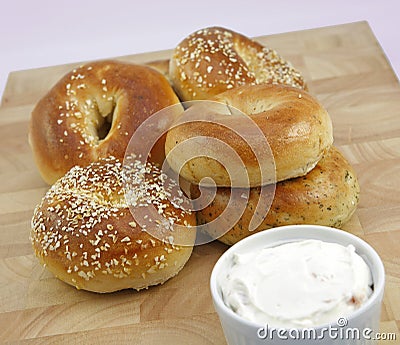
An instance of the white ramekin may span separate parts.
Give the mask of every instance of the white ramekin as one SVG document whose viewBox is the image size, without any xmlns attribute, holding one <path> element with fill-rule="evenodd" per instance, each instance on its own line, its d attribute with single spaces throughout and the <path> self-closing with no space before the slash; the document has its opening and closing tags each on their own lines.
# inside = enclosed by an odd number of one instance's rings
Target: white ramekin
<svg viewBox="0 0 400 345">
<path fill-rule="evenodd" d="M 342 230 L 322 226 L 310 225 L 290 225 L 276 228 L 257 233 L 242 240 L 231 247 L 221 256 L 215 265 L 211 274 L 210 285 L 214 306 L 219 316 L 228 345 L 291 344 L 375 344 L 374 333 L 379 332 L 380 313 L 384 290 L 385 277 L 384 266 L 379 256 L 370 245 L 358 237 Z M 266 334 L 266 325 L 259 325 L 244 319 L 224 304 L 218 284 L 217 279 L 221 272 L 226 271 L 228 263 L 233 253 L 244 253 L 304 239 L 314 239 L 341 244 L 346 246 L 351 244 L 355 247 L 356 251 L 367 263 L 372 273 L 373 283 L 373 292 L 368 301 L 353 313 L 345 318 L 328 325 L 319 326 L 314 329 L 315 333 L 309 333 L 302 334 L 291 329 L 271 332 L 270 328 Z M 321 339 L 314 339 L 315 334 Z M 339 325 L 340 321 L 344 323 Z"/>
</svg>

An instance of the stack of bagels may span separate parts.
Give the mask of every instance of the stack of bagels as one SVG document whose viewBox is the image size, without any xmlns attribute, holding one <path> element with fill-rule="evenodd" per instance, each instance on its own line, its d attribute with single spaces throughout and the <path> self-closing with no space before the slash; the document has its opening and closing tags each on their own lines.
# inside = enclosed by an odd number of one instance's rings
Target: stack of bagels
<svg viewBox="0 0 400 345">
<path fill-rule="evenodd" d="M 276 52 L 242 35 L 219 26 L 197 31 L 184 39 L 175 49 L 169 60 L 140 65 L 109 60 L 90 63 L 78 67 L 67 74 L 38 102 L 31 115 L 29 137 L 36 164 L 43 178 L 51 187 L 33 213 L 31 239 L 35 253 L 41 262 L 60 279 L 80 289 L 99 292 L 109 292 L 128 288 L 141 289 L 164 282 L 178 273 L 189 259 L 196 240 L 196 225 L 201 225 L 210 236 L 230 245 L 255 232 L 281 225 L 305 223 L 339 227 L 351 217 L 358 203 L 359 189 L 357 179 L 350 165 L 334 146 L 331 120 L 323 106 L 308 92 L 306 83 L 300 72 Z M 150 156 L 144 161 L 133 155 L 125 155 L 129 142 L 138 127 L 157 112 L 171 106 L 181 107 L 182 116 L 154 146 Z M 160 168 L 166 156 L 167 165 L 191 186 L 187 191 L 193 199 L 200 199 L 204 180 L 211 177 L 216 188 L 215 198 L 195 212 L 180 190 L 178 182 L 168 177 Z M 212 224 L 229 207 L 232 191 L 245 195 L 245 207 L 221 234 Z M 207 119 L 201 119 L 205 101 L 222 106 L 222 110 L 206 108 Z M 229 169 L 222 163 L 231 160 L 227 154 L 229 150 L 235 154 L 240 164 L 232 159 Z M 270 203 L 256 206 L 265 191 L 270 197 Z M 178 148 L 193 140 L 193 146 L 184 152 Z M 256 228 L 249 226 L 254 215 L 260 219 Z M 213 142 L 217 142 L 230 150 L 216 149 Z M 129 191 L 125 182 L 129 179 Z"/>
<path fill-rule="evenodd" d="M 231 173 L 215 160 L 203 155 L 185 162 L 185 155 L 180 155 L 178 151 L 167 156 L 168 164 L 192 184 L 191 193 L 193 198 L 199 197 L 201 191 L 197 187 L 205 177 L 210 177 L 218 187 L 214 200 L 197 212 L 198 225 L 204 225 L 210 236 L 230 245 L 255 232 L 278 226 L 293 224 L 315 224 L 339 227 L 349 219 L 355 210 L 359 200 L 359 185 L 352 167 L 333 144 L 333 132 L 330 116 L 321 104 L 307 90 L 307 86 L 302 75 L 274 51 L 242 35 L 223 28 L 214 27 L 197 31 L 182 41 L 175 50 L 170 62 L 170 79 L 181 100 L 186 101 L 207 99 L 221 103 L 239 111 L 253 120 L 268 143 L 274 163 L 275 175 L 268 171 L 268 164 L 255 158 L 252 151 L 257 150 L 258 141 L 251 147 L 231 131 L 238 116 L 218 114 L 212 119 L 218 124 L 208 122 L 203 123 L 186 121 L 170 130 L 166 139 L 166 154 L 171 153 L 175 146 L 195 137 L 211 137 L 227 143 L 239 156 L 247 174 L 248 180 L 237 179 L 233 181 Z M 238 221 L 224 229 L 213 226 L 214 221 L 221 216 L 228 206 L 233 188 L 242 188 L 246 206 Z M 257 208 L 263 186 L 271 196 L 271 201 Z M 261 220 L 255 230 L 249 225 L 254 215 Z M 224 161 L 225 151 L 217 150 L 217 161 Z M 265 178 L 261 178 L 260 169 Z"/>
</svg>

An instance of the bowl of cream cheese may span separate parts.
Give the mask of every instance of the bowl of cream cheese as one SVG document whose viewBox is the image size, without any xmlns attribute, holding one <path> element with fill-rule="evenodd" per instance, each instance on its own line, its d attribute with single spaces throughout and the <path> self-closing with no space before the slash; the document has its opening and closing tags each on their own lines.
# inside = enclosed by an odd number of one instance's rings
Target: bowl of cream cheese
<svg viewBox="0 0 400 345">
<path fill-rule="evenodd" d="M 287 343 L 298 344 L 377 344 L 373 337 L 379 330 L 380 312 L 384 289 L 385 276 L 383 264 L 379 256 L 371 246 L 360 238 L 345 231 L 327 227 L 311 225 L 292 225 L 272 229 L 249 236 L 231 247 L 222 255 L 215 265 L 211 276 L 210 285 L 214 305 L 220 319 L 228 345 L 275 344 Z"/>
</svg>

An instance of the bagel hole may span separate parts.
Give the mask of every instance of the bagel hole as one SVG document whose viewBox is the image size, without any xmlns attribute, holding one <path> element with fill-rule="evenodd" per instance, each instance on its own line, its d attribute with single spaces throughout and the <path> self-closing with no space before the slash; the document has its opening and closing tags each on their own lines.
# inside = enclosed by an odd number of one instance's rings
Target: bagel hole
<svg viewBox="0 0 400 345">
<path fill-rule="evenodd" d="M 116 104 L 114 100 L 110 102 L 97 102 L 97 122 L 95 127 L 97 136 L 99 141 L 105 139 L 108 135 L 111 129 L 114 118 L 116 108 Z"/>
<path fill-rule="evenodd" d="M 103 120 L 98 122 L 100 123 L 99 124 L 97 128 L 97 135 L 99 139 L 100 140 L 104 140 L 107 136 L 110 131 L 112 124 L 114 114 L 114 110 L 115 108 L 114 106 L 112 112 L 105 116 L 106 117 L 102 116 Z"/>
</svg>

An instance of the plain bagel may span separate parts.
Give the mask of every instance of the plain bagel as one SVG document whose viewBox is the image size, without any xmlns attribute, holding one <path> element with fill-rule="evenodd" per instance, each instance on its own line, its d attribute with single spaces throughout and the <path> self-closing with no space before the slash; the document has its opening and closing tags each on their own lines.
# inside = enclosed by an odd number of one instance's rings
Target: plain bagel
<svg viewBox="0 0 400 345">
<path fill-rule="evenodd" d="M 141 123 L 154 113 L 170 105 L 179 103 L 177 96 L 164 76 L 153 68 L 110 60 L 89 63 L 74 69 L 63 77 L 36 105 L 31 115 L 29 134 L 29 139 L 36 163 L 43 178 L 49 184 L 53 183 L 75 165 L 80 165 L 84 166 L 97 159 L 111 155 L 123 158 L 129 141 L 133 133 Z"/>
<path fill-rule="evenodd" d="M 295 224 L 315 224 L 336 227 L 340 227 L 350 219 L 358 204 L 360 188 L 355 174 L 351 166 L 343 156 L 336 148 L 332 147 L 314 169 L 305 176 L 277 183 L 270 210 L 264 210 L 263 222 L 253 231 L 249 231 L 249 224 L 254 214 L 260 195 L 260 187 L 251 188 L 246 208 L 239 221 L 230 228 L 219 240 L 226 244 L 231 245 L 256 232 L 279 226 Z M 215 198 L 210 205 L 197 212 L 198 225 L 209 224 L 206 228 L 208 233 L 214 238 L 221 233 L 221 229 L 215 229 L 209 223 L 218 217 L 227 206 L 231 193 L 229 188 L 218 188 Z M 192 197 L 197 198 L 199 194 L 198 186 L 192 185 Z M 269 193 L 273 193 L 275 188 L 271 185 L 264 188 L 269 188 Z"/>
<path fill-rule="evenodd" d="M 187 204 L 179 197 L 171 202 L 168 197 L 177 186 L 175 182 L 164 175 L 160 170 L 150 163 L 143 164 L 132 158 L 127 165 L 114 157 L 108 157 L 93 163 L 86 167 L 74 167 L 51 187 L 35 210 L 32 221 L 31 238 L 35 253 L 43 265 L 61 280 L 77 288 L 97 292 L 109 292 L 130 288 L 138 290 L 162 283 L 178 273 L 189 259 L 196 236 L 195 227 L 196 223 L 194 214 L 187 210 Z M 128 178 L 131 184 L 127 190 L 124 184 L 124 178 Z M 146 207 L 150 207 L 160 219 L 153 217 Z M 135 218 L 131 212 L 130 206 L 135 206 Z M 132 188 L 134 194 L 127 193 Z M 143 213 L 139 207 L 145 207 Z"/>
<path fill-rule="evenodd" d="M 268 83 L 283 84 L 306 90 L 306 84 L 301 74 L 289 62 L 284 60 L 275 50 L 265 47 L 259 43 L 239 33 L 220 27 L 211 27 L 194 32 L 183 40 L 175 49 L 170 61 L 170 78 L 175 89 L 182 101 L 209 99 L 222 92 L 241 85 Z"/>
<path fill-rule="evenodd" d="M 333 143 L 332 124 L 329 114 L 318 101 L 304 90 L 281 85 L 267 84 L 242 86 L 222 93 L 212 99 L 222 105 L 209 113 L 206 121 L 201 121 L 201 116 L 206 112 L 202 108 L 204 102 L 196 103 L 185 111 L 175 126 L 168 131 L 165 145 L 167 160 L 170 166 L 189 182 L 197 184 L 204 178 L 211 177 L 217 186 L 253 187 L 304 175 L 314 167 Z M 243 163 L 228 172 L 221 163 L 226 159 L 227 151 L 213 149 L 213 144 L 208 143 L 213 138 L 225 143 L 239 155 Z M 256 139 L 252 148 L 242 137 L 240 133 L 230 130 L 234 124 L 238 128 L 243 122 L 242 132 L 248 131 L 248 116 L 261 132 L 253 135 Z M 190 149 L 194 152 L 197 150 L 201 153 L 188 161 L 181 150 L 173 150 L 178 144 L 199 138 Z M 255 152 L 263 151 L 262 142 L 266 139 L 272 152 L 275 166 L 268 161 L 256 159 Z M 231 109 L 236 109 L 246 115 L 236 115 Z M 232 174 L 239 176 L 232 184 L 231 178 Z M 214 150 L 213 158 L 205 153 Z M 238 171 L 244 168 L 245 172 Z"/>
</svg>

